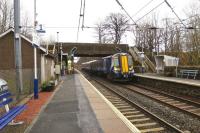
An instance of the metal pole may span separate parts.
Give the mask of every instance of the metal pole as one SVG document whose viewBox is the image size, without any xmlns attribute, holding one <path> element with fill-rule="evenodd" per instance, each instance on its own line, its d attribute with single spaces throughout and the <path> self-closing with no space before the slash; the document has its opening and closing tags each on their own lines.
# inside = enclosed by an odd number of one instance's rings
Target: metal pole
<svg viewBox="0 0 200 133">
<path fill-rule="evenodd" d="M 57 63 L 56 63 L 58 66 L 59 62 L 58 56 L 59 46 L 59 32 L 57 32 Z"/>
<path fill-rule="evenodd" d="M 155 43 L 157 48 L 157 52 L 156 52 L 158 56 L 159 54 L 159 43 L 157 43 L 157 29 L 155 27 Z"/>
<path fill-rule="evenodd" d="M 15 52 L 15 59 L 16 75 L 16 82 L 17 96 L 17 100 L 19 99 L 21 92 L 23 89 L 22 71 L 22 55 L 21 46 L 20 29 L 20 0 L 14 0 L 14 36 Z"/>
<path fill-rule="evenodd" d="M 39 98 L 38 93 L 38 84 L 37 69 L 37 45 L 39 44 L 33 44 L 34 48 L 34 99 L 38 99 Z M 34 24 L 33 39 L 33 43 L 36 43 L 36 28 L 37 24 L 36 17 L 36 0 L 34 0 Z"/>
<path fill-rule="evenodd" d="M 61 73 L 62 71 L 62 44 L 61 42 L 60 48 L 60 52 L 61 56 L 60 54 L 61 58 L 60 56 L 61 60 Z"/>
</svg>

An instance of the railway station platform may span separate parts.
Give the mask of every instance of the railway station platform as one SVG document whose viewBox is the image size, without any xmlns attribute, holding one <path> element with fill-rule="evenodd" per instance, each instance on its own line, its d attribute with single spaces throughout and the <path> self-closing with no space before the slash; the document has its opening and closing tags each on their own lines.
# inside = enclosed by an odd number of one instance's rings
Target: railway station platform
<svg viewBox="0 0 200 133">
<path fill-rule="evenodd" d="M 185 78 L 169 77 L 162 76 L 154 73 L 136 73 L 135 75 L 139 77 L 147 78 L 152 79 L 171 82 L 182 84 L 191 86 L 200 87 L 200 80 L 189 79 Z"/>
<path fill-rule="evenodd" d="M 194 100 L 199 98 L 200 96 L 200 80 L 189 79 L 183 78 L 169 77 L 165 77 L 161 75 L 159 75 L 152 73 L 146 73 L 140 74 L 142 73 L 136 73 L 135 76 L 135 83 L 146 86 L 153 88 L 154 88 L 167 92 L 171 94 L 179 95 L 180 96 L 184 96 L 182 95 L 189 97 Z"/>
<path fill-rule="evenodd" d="M 126 124 L 121 119 L 108 103 L 103 99 L 94 86 L 93 86 L 79 73 L 72 75 L 68 75 L 62 78 L 63 82 L 60 86 L 54 93 L 52 97 L 49 101 L 43 108 L 39 115 L 27 129 L 25 132 L 28 133 L 87 133 L 131 133 L 132 131 L 130 127 Z"/>
</svg>

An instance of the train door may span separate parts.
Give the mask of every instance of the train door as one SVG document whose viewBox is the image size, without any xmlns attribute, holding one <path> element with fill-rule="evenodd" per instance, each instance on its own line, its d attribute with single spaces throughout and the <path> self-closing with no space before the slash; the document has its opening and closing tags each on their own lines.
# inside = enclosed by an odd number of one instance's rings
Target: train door
<svg viewBox="0 0 200 133">
<path fill-rule="evenodd" d="M 122 73 L 128 73 L 128 60 L 127 55 L 121 55 L 120 58 L 121 65 L 121 69 Z"/>
<path fill-rule="evenodd" d="M 106 59 L 103 59 L 103 72 L 105 75 L 106 71 Z"/>
</svg>

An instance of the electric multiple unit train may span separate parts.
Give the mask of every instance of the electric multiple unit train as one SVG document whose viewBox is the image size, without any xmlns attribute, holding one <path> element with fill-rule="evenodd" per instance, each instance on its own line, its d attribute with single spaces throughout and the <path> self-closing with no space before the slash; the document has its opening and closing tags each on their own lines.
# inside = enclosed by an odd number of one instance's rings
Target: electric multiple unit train
<svg viewBox="0 0 200 133">
<path fill-rule="evenodd" d="M 105 76 L 109 79 L 117 81 L 128 81 L 132 79 L 134 75 L 133 62 L 132 56 L 126 53 L 118 53 L 116 54 L 102 58 L 98 60 L 95 60 L 87 62 L 82 64 L 83 65 L 83 69 L 94 74 L 100 75 L 104 75 Z"/>
</svg>

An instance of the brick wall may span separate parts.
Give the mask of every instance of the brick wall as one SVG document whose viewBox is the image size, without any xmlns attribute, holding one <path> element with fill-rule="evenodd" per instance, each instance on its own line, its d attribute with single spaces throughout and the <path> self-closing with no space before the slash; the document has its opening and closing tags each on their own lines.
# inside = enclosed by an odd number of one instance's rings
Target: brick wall
<svg viewBox="0 0 200 133">
<path fill-rule="evenodd" d="M 14 50 L 14 44 L 13 46 L 14 42 L 13 38 L 14 34 L 13 33 L 9 33 L 11 34 L 8 34 L 4 36 L 1 38 L 0 39 L 0 70 L 3 70 L 14 69 L 15 65 Z"/>
</svg>

